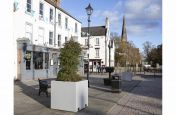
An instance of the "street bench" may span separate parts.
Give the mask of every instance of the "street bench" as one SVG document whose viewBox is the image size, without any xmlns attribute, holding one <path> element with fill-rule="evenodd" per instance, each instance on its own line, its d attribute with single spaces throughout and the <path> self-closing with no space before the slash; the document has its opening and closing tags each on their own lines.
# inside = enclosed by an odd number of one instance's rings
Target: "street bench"
<svg viewBox="0 0 176 115">
<path fill-rule="evenodd" d="M 40 97 L 40 93 L 42 92 L 46 93 L 47 98 L 48 96 L 48 91 L 49 85 L 47 81 L 45 80 L 38 79 L 39 83 L 39 93 L 38 93 Z"/>
</svg>

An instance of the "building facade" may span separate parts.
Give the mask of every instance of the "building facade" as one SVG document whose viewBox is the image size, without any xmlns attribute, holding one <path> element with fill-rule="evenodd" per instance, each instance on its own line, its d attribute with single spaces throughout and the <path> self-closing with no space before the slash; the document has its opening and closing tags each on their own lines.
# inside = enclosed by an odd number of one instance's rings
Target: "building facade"
<svg viewBox="0 0 176 115">
<path fill-rule="evenodd" d="M 85 51 L 84 65 L 85 63 L 84 68 L 86 69 L 88 64 L 87 63 L 87 56 L 89 52 L 89 62 L 90 72 L 96 72 L 98 67 L 108 67 L 109 65 L 109 60 L 110 62 L 110 66 L 114 66 L 114 44 L 110 39 L 109 21 L 108 18 L 106 18 L 104 26 L 91 26 L 90 29 L 90 35 L 89 44 L 90 46 L 88 50 L 88 27 L 82 27 L 81 32 L 81 38 L 80 42 L 83 46 Z M 108 45 L 112 45 L 112 48 L 110 50 L 110 61 L 109 58 L 109 49 Z"/>
<path fill-rule="evenodd" d="M 15 62 L 17 72 L 16 73 L 15 79 L 36 79 L 40 77 L 56 77 L 57 73 L 59 70 L 59 52 L 60 48 L 63 48 L 65 42 L 69 40 L 72 37 L 75 41 L 79 42 L 81 35 L 81 22 L 72 16 L 60 7 L 60 0 L 14 0 L 13 26 L 14 32 L 13 34 L 14 38 L 14 44 L 17 49 L 14 49 L 16 58 Z M 79 66 L 82 67 L 82 65 Z M 81 67 L 80 70 L 81 72 Z"/>
</svg>

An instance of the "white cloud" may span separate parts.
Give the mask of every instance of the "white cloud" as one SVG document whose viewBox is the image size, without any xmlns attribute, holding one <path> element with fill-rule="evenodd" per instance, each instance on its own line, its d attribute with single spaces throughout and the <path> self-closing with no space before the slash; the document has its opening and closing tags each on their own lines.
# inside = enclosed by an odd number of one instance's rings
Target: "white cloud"
<svg viewBox="0 0 176 115">
<path fill-rule="evenodd" d="M 109 17 L 110 23 L 112 23 L 112 24 L 118 21 L 118 12 L 116 11 L 103 11 L 102 14 L 103 17 Z"/>
<path fill-rule="evenodd" d="M 149 4 L 150 0 L 127 0 L 125 3 L 125 10 L 128 12 L 140 13 L 145 7 Z"/>
<path fill-rule="evenodd" d="M 162 5 L 161 0 L 128 0 L 124 1 L 124 6 L 126 19 L 127 25 L 127 29 L 130 33 L 140 35 L 144 34 L 145 36 L 146 32 L 156 31 L 156 29 L 160 29 L 162 28 L 158 28 L 161 21 L 162 15 Z"/>
<path fill-rule="evenodd" d="M 161 6 L 160 6 L 157 4 L 153 4 L 151 5 L 147 8 L 145 10 L 145 14 L 146 14 L 148 18 L 152 19 L 156 19 L 161 18 L 161 13 L 162 9 L 161 11 Z"/>
<path fill-rule="evenodd" d="M 116 31 L 117 33 L 117 29 L 120 27 L 121 28 L 122 21 L 121 23 L 121 21 L 123 13 L 122 14 L 123 10 L 123 4 L 124 4 L 123 0 L 120 0 L 116 2 L 117 3 L 113 5 L 115 6 L 111 6 L 113 7 L 107 10 L 95 10 L 93 14 L 93 17 L 96 18 L 103 20 L 105 20 L 106 17 L 110 18 L 109 19 L 110 25 L 110 29 L 111 27 L 112 31 Z"/>
<path fill-rule="evenodd" d="M 95 10 L 93 13 L 93 17 L 95 17 L 96 18 L 101 16 L 102 12 L 101 10 Z"/>
<path fill-rule="evenodd" d="M 113 26 L 119 26 L 116 24 L 119 24 L 119 15 L 122 15 L 116 10 L 108 10 L 102 11 L 104 10 L 100 11 L 102 10 L 96 10 L 95 12 L 94 10 L 93 16 L 94 18 L 98 18 L 105 21 L 105 18 L 108 17 L 109 19 L 110 27 L 112 28 L 116 28 Z"/>
<path fill-rule="evenodd" d="M 162 14 L 161 13 L 162 9 L 161 0 L 128 0 L 124 2 L 125 6 L 124 4 L 125 8 L 125 14 L 127 18 L 132 19 L 160 19 Z"/>
</svg>

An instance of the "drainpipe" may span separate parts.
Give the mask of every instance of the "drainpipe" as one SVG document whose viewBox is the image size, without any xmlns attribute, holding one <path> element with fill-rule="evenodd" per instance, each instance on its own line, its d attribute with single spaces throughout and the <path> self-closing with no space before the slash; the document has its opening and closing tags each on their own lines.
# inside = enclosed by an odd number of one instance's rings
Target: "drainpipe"
<svg viewBox="0 0 176 115">
<path fill-rule="evenodd" d="M 35 69 L 34 63 L 34 59 L 33 61 L 34 57 L 34 53 L 35 47 L 34 49 L 34 44 L 32 44 L 32 57 L 31 62 L 33 66 L 32 68 L 33 80 L 35 79 L 35 74 L 34 67 Z"/>
<path fill-rule="evenodd" d="M 56 45 L 56 8 L 55 6 L 55 10 L 54 23 L 54 48 Z"/>
</svg>

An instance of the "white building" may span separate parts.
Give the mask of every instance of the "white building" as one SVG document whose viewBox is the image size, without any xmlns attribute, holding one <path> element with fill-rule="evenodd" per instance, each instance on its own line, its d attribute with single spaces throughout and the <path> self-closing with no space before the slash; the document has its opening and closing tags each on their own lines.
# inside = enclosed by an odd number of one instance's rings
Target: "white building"
<svg viewBox="0 0 176 115">
<path fill-rule="evenodd" d="M 85 63 L 84 67 L 86 70 L 87 66 L 86 62 L 87 58 L 88 51 L 89 53 L 89 58 L 90 72 L 94 72 L 97 71 L 97 67 L 99 66 L 103 66 L 108 67 L 109 65 L 109 60 L 110 62 L 110 66 L 114 66 L 114 44 L 110 38 L 109 22 L 108 18 L 106 18 L 104 26 L 91 26 L 90 29 L 89 49 L 89 52 L 88 49 L 87 45 L 88 43 L 88 37 L 87 35 L 88 31 L 88 27 L 82 27 L 81 32 L 81 38 L 82 36 L 80 43 L 84 46 L 85 50 L 85 57 L 84 59 Z M 109 58 L 109 46 L 108 48 L 109 43 L 112 44 L 111 52 L 110 57 L 110 61 Z"/>
<path fill-rule="evenodd" d="M 18 79 L 36 79 L 39 77 L 56 77 L 58 71 L 59 65 L 58 56 L 59 58 L 59 49 L 63 47 L 63 44 L 67 41 L 72 37 L 77 41 L 81 38 L 81 22 L 62 9 L 59 5 L 61 0 L 15 0 L 14 3 L 14 17 L 13 15 L 14 20 L 13 24 L 14 34 L 14 40 L 15 38 L 14 44 L 16 48 L 13 50 L 17 53 L 15 55 L 17 60 L 15 62 L 17 72 L 15 78 Z"/>
</svg>

